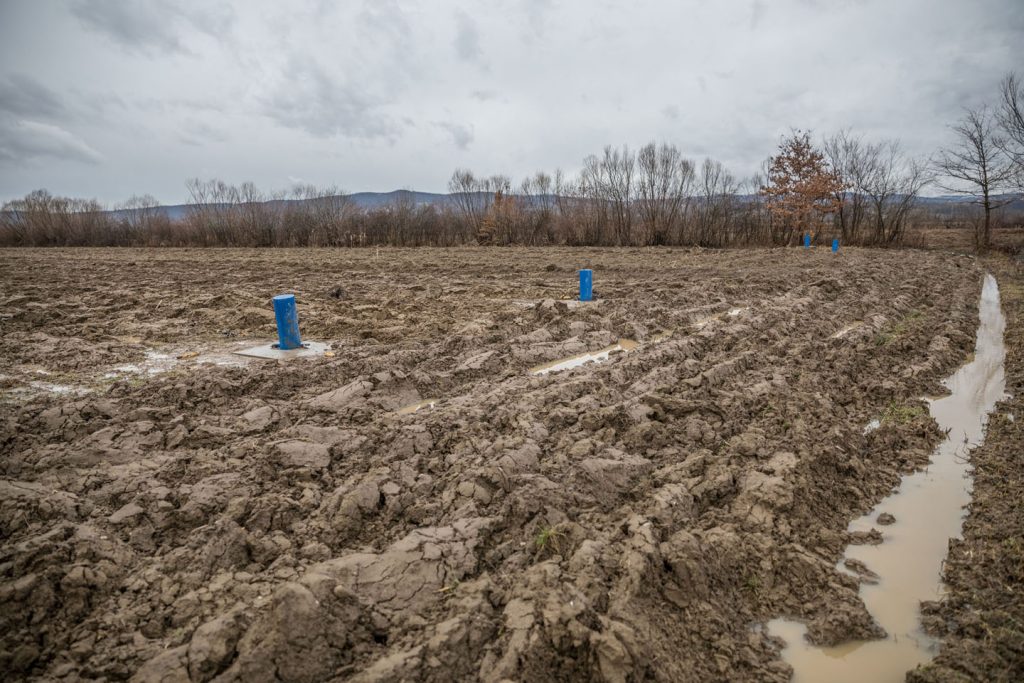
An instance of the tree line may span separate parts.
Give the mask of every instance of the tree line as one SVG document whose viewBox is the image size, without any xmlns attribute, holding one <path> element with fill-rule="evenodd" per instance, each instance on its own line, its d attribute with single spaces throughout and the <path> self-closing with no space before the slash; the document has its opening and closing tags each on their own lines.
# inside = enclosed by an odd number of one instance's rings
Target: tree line
<svg viewBox="0 0 1024 683">
<path fill-rule="evenodd" d="M 778 150 L 753 177 L 739 179 L 716 159 L 690 160 L 675 144 L 651 142 L 637 150 L 611 146 L 585 158 L 577 175 L 539 172 L 516 184 L 505 175 L 480 176 L 467 169 L 456 169 L 449 182 L 449 202 L 417 206 L 408 195 L 380 208 L 362 209 L 337 189 L 301 185 L 286 191 L 264 193 L 249 182 L 236 186 L 217 180 L 192 179 L 186 183 L 189 199 L 181 217 L 172 219 L 152 196 L 134 197 L 108 211 L 96 201 L 57 197 L 41 189 L 0 208 L 0 246 L 227 246 L 242 247 L 343 246 L 569 245 L 636 246 L 674 245 L 712 247 L 796 244 L 808 233 L 816 243 L 839 237 L 844 244 L 886 247 L 904 244 L 913 226 L 935 226 L 939 220 L 916 201 L 929 184 L 966 196 L 979 210 L 966 216 L 980 251 L 989 247 L 995 217 L 1010 193 L 1024 193 L 1024 91 L 1013 73 L 1002 81 L 997 104 L 971 109 L 953 127 L 954 143 L 931 159 L 912 158 L 893 140 L 870 140 L 846 130 L 816 141 L 808 132 L 794 131 L 782 139 Z"/>
</svg>

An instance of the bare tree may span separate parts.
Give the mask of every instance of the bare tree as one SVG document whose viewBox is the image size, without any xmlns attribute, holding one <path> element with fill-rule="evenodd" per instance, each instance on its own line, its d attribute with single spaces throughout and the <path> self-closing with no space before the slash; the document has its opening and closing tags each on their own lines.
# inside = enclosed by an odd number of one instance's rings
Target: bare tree
<svg viewBox="0 0 1024 683">
<path fill-rule="evenodd" d="M 144 243 L 150 245 L 156 245 L 160 244 L 169 237 L 170 219 L 161 207 L 159 201 L 153 196 L 147 195 L 135 195 L 114 207 L 117 215 L 120 229 L 119 241 L 124 245 Z"/>
<path fill-rule="evenodd" d="M 1024 87 L 1015 74 L 1011 72 L 1005 76 L 1000 85 L 1001 100 L 997 118 L 1003 133 L 1001 148 L 1010 160 L 1013 167 L 1013 173 L 1016 186 L 1019 192 L 1024 192 Z"/>
<path fill-rule="evenodd" d="M 606 191 L 611 204 L 615 225 L 616 244 L 623 245 L 629 242 L 632 226 L 633 179 L 635 168 L 635 157 L 625 145 L 620 151 L 607 146 L 602 161 L 603 177 Z"/>
<path fill-rule="evenodd" d="M 860 190 L 863 186 L 876 150 L 864 143 L 863 138 L 854 136 L 848 131 L 842 131 L 824 140 L 822 149 L 829 164 L 837 173 L 841 182 L 835 189 L 834 195 L 837 205 L 835 217 L 840 229 L 840 235 L 844 244 L 858 243 L 867 208 L 864 196 Z"/>
<path fill-rule="evenodd" d="M 524 179 L 520 187 L 521 204 L 523 205 L 522 217 L 528 222 L 527 233 L 524 237 L 527 244 L 533 245 L 553 242 L 553 236 L 552 229 L 554 221 L 554 214 L 556 199 L 552 194 L 554 183 L 552 177 L 546 173 L 539 171 L 534 176 Z"/>
<path fill-rule="evenodd" d="M 890 140 L 869 146 L 868 163 L 855 188 L 868 199 L 871 207 L 873 232 L 870 239 L 873 244 L 883 246 L 898 244 L 902 239 L 907 223 L 920 191 L 932 179 L 927 164 L 908 158 L 903 154 L 898 141 Z"/>
<path fill-rule="evenodd" d="M 12 246 L 115 246 L 123 243 L 117 224 L 97 201 L 84 199 L 55 196 L 44 190 L 35 190 L 23 198 L 5 203 L 0 211 L 0 240 Z"/>
<path fill-rule="evenodd" d="M 602 157 L 589 156 L 585 159 L 579 182 L 581 196 L 591 202 L 587 207 L 592 213 L 598 233 L 598 240 L 608 244 L 627 245 L 631 239 L 636 156 L 624 145 L 621 150 L 606 145 Z M 604 236 L 610 224 L 612 234 L 611 238 Z"/>
<path fill-rule="evenodd" d="M 693 184 L 695 174 L 693 162 L 685 158 L 676 146 L 664 143 L 658 147 L 652 142 L 640 149 L 637 158 L 637 199 L 636 203 L 640 218 L 645 230 L 644 242 L 657 245 L 668 244 L 685 210 Z"/>
<path fill-rule="evenodd" d="M 944 179 L 938 183 L 946 191 L 972 197 L 973 203 L 980 205 L 983 211 L 983 221 L 976 226 L 975 235 L 976 248 L 980 252 L 986 252 L 990 246 L 991 217 L 992 211 L 1008 202 L 998 197 L 1000 191 L 1005 189 L 1013 174 L 1013 165 L 1003 149 L 1004 143 L 993 128 L 993 117 L 986 106 L 979 109 L 968 109 L 962 119 L 952 127 L 956 137 L 955 145 L 941 151 L 935 165 L 936 174 Z"/>
<path fill-rule="evenodd" d="M 694 213 L 695 231 L 689 238 L 692 243 L 707 247 L 726 246 L 732 242 L 732 217 L 736 194 L 739 186 L 735 178 L 721 162 L 707 158 L 702 162 L 697 191 L 699 195 Z"/>
</svg>

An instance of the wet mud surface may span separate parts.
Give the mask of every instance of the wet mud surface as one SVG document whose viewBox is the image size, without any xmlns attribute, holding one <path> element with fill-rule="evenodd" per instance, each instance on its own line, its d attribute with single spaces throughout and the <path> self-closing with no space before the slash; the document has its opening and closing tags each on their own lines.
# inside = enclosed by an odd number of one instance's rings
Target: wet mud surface
<svg viewBox="0 0 1024 683">
<path fill-rule="evenodd" d="M 311 680 L 788 680 L 780 644 L 759 625 L 780 615 L 807 623 L 809 639 L 824 645 L 879 634 L 858 596 L 859 579 L 835 569 L 848 542 L 876 542 L 881 533 L 849 533 L 846 525 L 891 493 L 903 474 L 924 466 L 941 435 L 918 397 L 942 395 L 941 381 L 972 351 L 983 272 L 973 259 L 936 252 L 790 250 L 746 251 L 509 249 L 407 250 L 96 250 L 0 251 L 0 668 L 15 678 L 190 681 Z M 296 292 L 303 337 L 332 344 L 331 356 L 280 363 L 231 357 L 231 350 L 273 340 L 272 294 Z M 622 338 L 637 347 L 573 369 L 533 376 L 530 368 L 614 346 Z M 578 267 L 594 268 L 596 304 L 569 306 Z"/>
<path fill-rule="evenodd" d="M 1008 259 L 994 259 L 988 264 L 1000 282 L 1003 308 L 1006 316 L 1006 399 L 999 403 L 989 421 L 985 443 L 971 454 L 974 482 L 971 502 L 961 538 L 951 541 L 942 576 L 948 588 L 942 599 L 924 604 L 924 624 L 933 635 L 943 640 L 938 656 L 928 665 L 913 672 L 908 679 L 917 683 L 941 683 L 979 680 L 1008 682 L 1024 680 L 1024 598 L 1020 592 L 1024 581 L 1024 481 L 1024 425 L 1021 421 L 1024 416 L 1024 270 L 1019 262 Z"/>
<path fill-rule="evenodd" d="M 971 501 L 970 452 L 983 443 L 986 425 L 997 402 L 1005 397 L 1005 319 L 1001 311 L 998 286 L 994 276 L 986 274 L 979 304 L 979 323 L 976 346 L 970 360 L 943 382 L 951 395 L 929 401 L 927 409 L 945 435 L 933 453 L 928 467 L 903 477 L 898 491 L 848 526 L 850 532 L 869 532 L 881 528 L 882 543 L 853 545 L 847 548 L 840 568 L 862 579 L 860 596 L 886 638 L 866 641 L 849 641 L 824 649 L 803 642 L 801 623 L 773 620 L 768 629 L 788 642 L 782 657 L 794 667 L 793 683 L 822 681 L 858 683 L 865 680 L 899 683 L 905 680 L 907 672 L 934 658 L 939 644 L 922 628 L 921 603 L 937 600 L 944 590 L 940 574 L 951 538 L 960 538 L 965 508 Z"/>
</svg>

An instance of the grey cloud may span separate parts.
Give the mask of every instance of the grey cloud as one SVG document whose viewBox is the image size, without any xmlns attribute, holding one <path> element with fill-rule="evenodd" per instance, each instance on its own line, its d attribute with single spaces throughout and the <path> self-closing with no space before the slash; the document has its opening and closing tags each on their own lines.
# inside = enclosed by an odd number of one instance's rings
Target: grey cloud
<svg viewBox="0 0 1024 683">
<path fill-rule="evenodd" d="M 454 42 L 457 56 L 462 60 L 468 62 L 478 62 L 484 57 L 480 45 L 479 31 L 475 22 L 464 10 L 458 9 L 455 14 L 456 24 L 456 34 Z"/>
<path fill-rule="evenodd" d="M 383 38 L 397 45 L 407 46 L 411 43 L 412 32 L 407 20 L 396 0 L 364 0 L 363 7 L 357 16 L 357 20 L 366 28 L 372 31 L 378 39 Z"/>
<path fill-rule="evenodd" d="M 523 0 L 528 24 L 533 33 L 533 38 L 543 38 L 545 35 L 547 12 L 551 9 L 552 5 L 551 0 Z"/>
<path fill-rule="evenodd" d="M 755 0 L 752 4 L 751 21 L 750 26 L 751 30 L 756 29 L 761 22 L 766 11 L 766 7 L 763 0 Z"/>
<path fill-rule="evenodd" d="M 49 2 L 0 0 L 0 201 L 38 187 L 117 202 L 133 192 L 183 200 L 182 178 L 206 174 L 276 187 L 286 173 L 354 190 L 405 187 L 442 191 L 453 167 L 463 166 L 520 177 L 539 168 L 577 171 L 583 158 L 609 144 L 638 146 L 652 139 L 673 142 L 695 158 L 711 154 L 741 178 L 755 171 L 791 126 L 813 129 L 820 136 L 846 127 L 872 138 L 902 138 L 909 153 L 924 157 L 950 142 L 949 125 L 968 107 L 994 101 L 999 78 L 1011 68 L 1024 74 L 1024 3 L 1019 0 L 866 0 L 743 0 L 738 3 L 663 0 L 634 6 L 605 0 L 510 0 L 472 4 L 465 0 L 419 3 L 405 0 L 58 0 Z"/>
<path fill-rule="evenodd" d="M 300 129 L 318 137 L 340 136 L 357 139 L 394 138 L 401 130 L 389 116 L 380 111 L 380 103 L 355 84 L 338 82 L 321 66 L 311 60 L 293 60 L 286 72 L 287 78 L 282 80 L 271 94 L 263 99 L 263 113 L 280 124 L 290 128 Z"/>
<path fill-rule="evenodd" d="M 167 52 L 177 52 L 184 51 L 172 24 L 163 13 L 154 10 L 152 6 L 123 2 L 116 0 L 80 0 L 72 5 L 72 12 L 83 24 L 106 35 L 127 49 L 145 52 L 151 49 Z"/>
<path fill-rule="evenodd" d="M 187 120 L 184 124 L 181 132 L 178 137 L 182 143 L 194 146 L 202 146 L 211 143 L 221 143 L 227 141 L 229 138 L 228 134 L 220 128 L 212 126 L 204 122 L 196 120 Z"/>
<path fill-rule="evenodd" d="M 478 90 L 480 89 L 471 91 L 471 97 L 479 101 L 484 102 L 490 101 L 496 99 L 499 94 L 492 90 Z"/>
<path fill-rule="evenodd" d="M 48 118 L 62 118 L 66 113 L 66 109 L 62 101 L 54 92 L 37 81 L 22 74 L 14 74 L 0 80 L 0 110 L 19 117 Z"/>
<path fill-rule="evenodd" d="M 468 127 L 464 125 L 451 122 L 439 122 L 435 124 L 445 130 L 450 136 L 456 147 L 462 150 L 467 150 L 470 146 L 474 139 L 474 134 L 471 126 Z"/>
<path fill-rule="evenodd" d="M 18 120 L 11 118 L 2 118 L 0 122 L 0 161 L 20 163 L 42 159 L 50 159 L 95 164 L 102 160 L 102 156 L 93 148 L 70 132 L 58 126 L 29 120 Z"/>
<path fill-rule="evenodd" d="M 124 2 L 120 0 L 77 0 L 71 6 L 71 12 L 86 26 L 107 36 L 128 51 L 144 53 L 185 53 L 190 52 L 181 41 L 182 32 L 199 32 L 222 38 L 232 24 L 233 14 L 229 9 L 212 7 L 205 5 L 180 5 L 150 1 Z"/>
<path fill-rule="evenodd" d="M 192 112 L 206 112 L 216 114 L 222 114 L 227 112 L 228 108 L 224 103 L 215 100 L 173 95 L 162 97 L 131 96 L 128 103 L 141 111 L 145 112 L 176 115 L 179 111 Z M 123 107 L 127 103 L 121 102 Z"/>
</svg>

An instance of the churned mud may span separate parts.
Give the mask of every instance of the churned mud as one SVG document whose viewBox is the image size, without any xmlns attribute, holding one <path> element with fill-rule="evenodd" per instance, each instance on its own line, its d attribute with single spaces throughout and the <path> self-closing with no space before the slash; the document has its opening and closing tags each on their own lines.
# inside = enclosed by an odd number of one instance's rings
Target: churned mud
<svg viewBox="0 0 1024 683">
<path fill-rule="evenodd" d="M 944 394 L 939 381 L 965 362 L 974 345 L 983 272 L 972 258 L 934 252 L 527 249 L 385 250 L 90 250 L 0 251 L 0 668 L 16 679 L 185 681 L 320 680 L 789 680 L 781 642 L 760 626 L 777 616 L 800 620 L 813 643 L 827 645 L 881 635 L 859 595 L 860 579 L 836 567 L 850 542 L 875 542 L 882 533 L 847 531 L 847 525 L 891 493 L 903 475 L 926 465 L 942 435 L 920 397 Z M 331 355 L 279 363 L 230 355 L 233 350 L 274 340 L 271 295 L 294 291 L 304 337 L 331 344 Z M 557 372 L 530 374 L 536 366 L 607 349 L 624 338 L 637 348 Z M 594 268 L 598 304 L 570 307 L 579 267 Z M 169 362 L 153 371 L 117 372 L 116 367 L 144 366 L 151 353 Z"/>
</svg>

